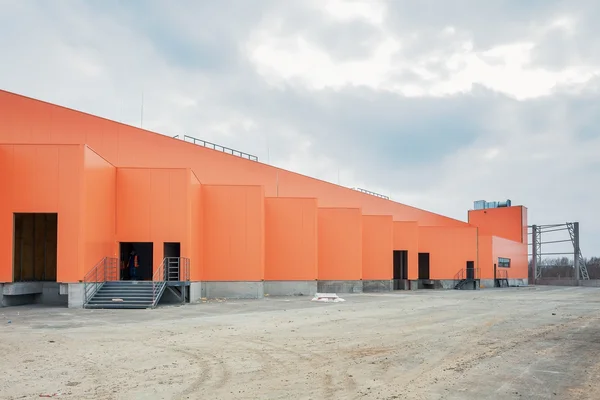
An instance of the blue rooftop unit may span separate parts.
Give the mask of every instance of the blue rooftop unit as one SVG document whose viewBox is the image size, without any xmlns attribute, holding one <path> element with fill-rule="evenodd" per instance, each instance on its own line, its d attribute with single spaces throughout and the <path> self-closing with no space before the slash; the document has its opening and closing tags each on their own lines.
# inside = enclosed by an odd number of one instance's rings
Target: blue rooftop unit
<svg viewBox="0 0 600 400">
<path fill-rule="evenodd" d="M 488 202 L 484 200 L 479 200 L 474 202 L 474 209 L 477 210 L 487 209 L 494 208 L 511 207 L 511 200 L 509 199 L 505 201 L 498 201 Z"/>
</svg>

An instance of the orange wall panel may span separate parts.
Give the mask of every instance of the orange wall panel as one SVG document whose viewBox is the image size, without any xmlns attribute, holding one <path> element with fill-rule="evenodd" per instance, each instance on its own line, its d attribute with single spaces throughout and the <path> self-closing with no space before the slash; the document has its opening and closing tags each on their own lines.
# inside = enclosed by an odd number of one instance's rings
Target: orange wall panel
<svg viewBox="0 0 600 400">
<path fill-rule="evenodd" d="M 212 281 L 260 281 L 264 279 L 264 191 L 262 187 L 255 186 L 202 185 L 203 217 L 203 280 Z"/>
<path fill-rule="evenodd" d="M 493 257 L 493 262 L 496 263 L 499 257 L 511 259 L 511 268 L 498 268 L 498 271 L 503 270 L 507 271 L 509 279 L 528 279 L 528 246 L 525 244 L 508 240 L 498 237 L 492 237 Z"/>
<path fill-rule="evenodd" d="M 362 214 L 360 208 L 319 208 L 318 213 L 318 280 L 360 280 L 362 276 Z"/>
<path fill-rule="evenodd" d="M 411 221 L 393 221 L 394 236 L 393 249 L 396 250 L 403 250 L 408 251 L 408 275 L 409 279 L 414 280 L 418 279 L 418 263 L 419 241 L 419 227 L 417 222 Z"/>
<path fill-rule="evenodd" d="M 79 267 L 83 261 L 80 250 L 81 236 L 81 209 L 83 181 L 83 146 L 55 145 L 0 145 L 0 168 L 6 179 L 3 182 L 4 198 L 0 204 L 0 266 L 0 280 L 4 282 L 12 282 L 13 213 L 58 213 L 57 274 L 57 282 L 76 282 L 82 278 Z"/>
<path fill-rule="evenodd" d="M 430 253 L 430 279 L 454 279 L 455 275 L 462 269 L 466 269 L 466 261 L 473 261 L 477 269 L 477 228 L 435 227 L 419 227 L 419 252 L 426 253 Z"/>
<path fill-rule="evenodd" d="M 486 236 L 497 236 L 514 241 L 522 242 L 527 240 L 527 235 L 523 236 L 523 207 L 519 206 L 510 207 L 494 208 L 480 210 L 470 210 L 468 213 L 468 219 L 470 224 L 479 227 L 479 234 Z"/>
<path fill-rule="evenodd" d="M 393 261 L 394 239 L 394 228 L 392 216 L 381 216 L 363 215 L 362 220 L 362 280 L 389 280 L 393 279 Z"/>
<path fill-rule="evenodd" d="M 191 194 L 190 192 L 191 209 L 190 213 L 191 217 L 190 223 L 191 237 L 190 272 L 190 279 L 193 281 L 199 281 L 202 279 L 203 261 L 203 216 L 202 193 L 202 187 L 199 181 L 193 172 L 190 171 L 190 185 Z"/>
<path fill-rule="evenodd" d="M 164 242 L 179 242 L 181 246 L 181 257 L 190 257 L 190 223 L 191 219 L 189 199 L 190 187 L 190 180 L 189 171 L 185 169 L 129 168 L 117 168 L 116 237 L 118 242 L 153 242 L 153 263 L 155 270 L 164 258 Z"/>
<path fill-rule="evenodd" d="M 480 279 L 494 279 L 494 275 L 493 266 L 494 262 L 493 259 L 493 255 L 492 236 L 481 236 L 481 234 L 478 238 L 478 260 L 480 271 Z"/>
<path fill-rule="evenodd" d="M 265 280 L 317 280 L 317 200 L 313 198 L 279 198 L 265 198 Z"/>
<path fill-rule="evenodd" d="M 79 266 L 78 274 L 82 277 L 103 258 L 109 256 L 118 257 L 118 249 L 116 239 L 116 168 L 109 163 L 91 149 L 85 146 L 83 167 L 84 181 L 84 187 L 82 207 L 82 218 L 83 232 L 81 237 L 83 256 L 83 261 Z"/>
<path fill-rule="evenodd" d="M 264 164 L 255 162 L 158 134 L 7 92 L 0 90 L 0 118 L 3 122 L 3 128 L 0 132 L 0 142 L 9 143 L 21 142 L 30 143 L 79 143 L 88 145 L 116 167 L 171 168 L 191 168 L 203 184 L 250 185 L 263 186 L 266 196 L 289 197 L 317 197 L 322 207 L 340 207 L 361 208 L 363 212 L 373 215 L 392 215 L 396 221 L 418 221 L 421 226 L 468 226 L 464 222 L 391 201 Z"/>
</svg>

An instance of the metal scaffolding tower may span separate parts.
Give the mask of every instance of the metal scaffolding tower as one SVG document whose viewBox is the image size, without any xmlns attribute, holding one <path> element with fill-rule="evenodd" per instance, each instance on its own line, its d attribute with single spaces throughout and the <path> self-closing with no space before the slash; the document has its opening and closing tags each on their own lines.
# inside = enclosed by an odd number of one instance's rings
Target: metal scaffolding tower
<svg viewBox="0 0 600 400">
<path fill-rule="evenodd" d="M 529 276 L 536 279 L 541 279 L 542 260 L 542 256 L 555 255 L 573 255 L 575 272 L 577 281 L 582 280 L 589 280 L 588 270 L 580 248 L 579 226 L 579 222 L 569 222 L 562 224 L 540 225 L 533 225 L 529 226 L 530 230 L 532 251 L 529 255 L 532 257 L 532 264 Z M 573 252 L 542 252 L 542 245 L 561 243 L 571 242 L 573 247 Z M 542 234 L 545 233 L 565 231 L 568 231 L 570 239 L 558 240 L 542 241 Z"/>
</svg>

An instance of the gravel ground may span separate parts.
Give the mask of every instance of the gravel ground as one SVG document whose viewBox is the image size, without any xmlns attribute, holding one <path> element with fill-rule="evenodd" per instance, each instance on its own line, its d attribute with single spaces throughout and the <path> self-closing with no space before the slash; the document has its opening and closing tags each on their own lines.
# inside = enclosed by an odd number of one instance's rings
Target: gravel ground
<svg viewBox="0 0 600 400">
<path fill-rule="evenodd" d="M 344 303 L 314 303 L 307 297 L 281 298 L 247 301 L 220 301 L 151 310 L 77 310 L 41 307 L 0 308 L 0 399 L 37 399 L 48 396 L 59 399 L 446 399 L 600 399 L 600 288 L 532 287 L 473 291 L 426 291 L 347 295 Z"/>
</svg>

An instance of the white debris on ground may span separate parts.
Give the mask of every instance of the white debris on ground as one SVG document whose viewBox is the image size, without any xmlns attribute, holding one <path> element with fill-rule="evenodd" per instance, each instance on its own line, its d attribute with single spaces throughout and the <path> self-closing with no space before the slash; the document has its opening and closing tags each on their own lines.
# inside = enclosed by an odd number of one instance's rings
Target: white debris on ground
<svg viewBox="0 0 600 400">
<path fill-rule="evenodd" d="M 310 300 L 312 301 L 325 302 L 344 302 L 345 300 L 334 293 L 316 293 L 314 297 Z"/>
</svg>

